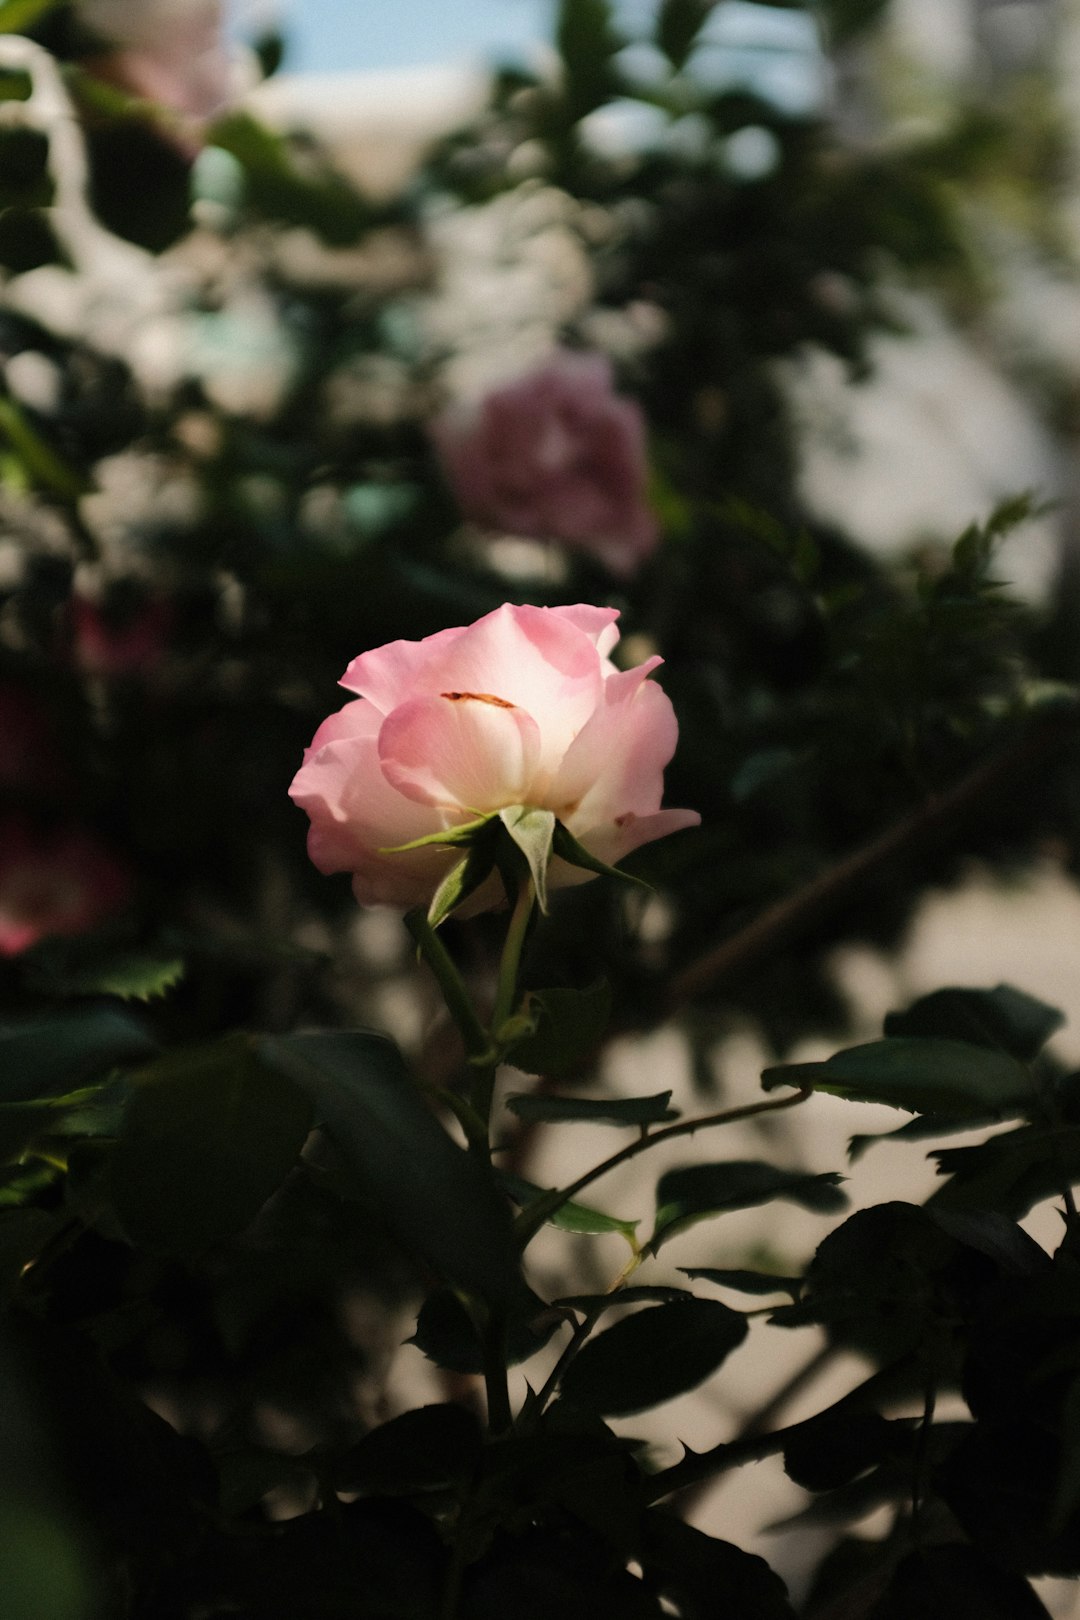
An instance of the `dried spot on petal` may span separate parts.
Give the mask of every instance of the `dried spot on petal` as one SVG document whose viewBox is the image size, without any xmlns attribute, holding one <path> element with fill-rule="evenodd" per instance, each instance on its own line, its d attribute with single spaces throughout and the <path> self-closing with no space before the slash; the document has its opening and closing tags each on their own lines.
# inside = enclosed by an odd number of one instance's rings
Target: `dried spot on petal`
<svg viewBox="0 0 1080 1620">
<path fill-rule="evenodd" d="M 516 706 L 509 701 L 489 693 L 465 692 L 452 691 L 440 693 L 441 697 L 453 702 L 472 701 L 481 702 L 505 709 L 512 709 Z"/>
</svg>

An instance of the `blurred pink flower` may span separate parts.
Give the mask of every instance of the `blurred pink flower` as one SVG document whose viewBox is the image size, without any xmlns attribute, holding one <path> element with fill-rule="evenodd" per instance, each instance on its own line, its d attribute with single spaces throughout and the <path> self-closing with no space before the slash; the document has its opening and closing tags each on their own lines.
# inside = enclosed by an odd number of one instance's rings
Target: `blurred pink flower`
<svg viewBox="0 0 1080 1620">
<path fill-rule="evenodd" d="M 0 956 L 16 956 L 48 936 L 77 934 L 89 929 L 124 904 L 131 891 L 130 873 L 87 833 L 70 827 L 49 831 L 32 827 L 21 817 L 9 816 L 0 823 Z"/>
<path fill-rule="evenodd" d="M 234 70 L 224 32 L 224 8 L 220 0 L 83 0 L 79 8 L 82 19 L 117 48 L 86 61 L 86 67 L 93 75 L 177 115 L 177 123 L 167 131 L 188 157 L 196 155 L 202 143 L 202 126 L 225 108 L 234 97 Z"/>
<path fill-rule="evenodd" d="M 620 672 L 608 656 L 618 639 L 616 610 L 586 605 L 546 608 L 507 604 L 468 627 L 447 629 L 418 642 L 399 641 L 361 655 L 350 664 L 341 684 L 361 695 L 321 725 L 289 792 L 311 818 L 308 853 L 322 873 L 352 872 L 355 896 L 363 904 L 410 906 L 428 900 L 460 852 L 436 846 L 390 854 L 393 846 L 521 804 L 551 810 L 591 854 L 611 864 L 644 843 L 700 821 L 695 811 L 660 808 L 664 771 L 677 743 L 677 722 L 669 699 L 648 677 L 660 658 Z M 502 890 L 492 878 L 469 900 L 463 914 L 499 904 Z M 549 872 L 552 887 L 586 881 L 589 874 L 555 859 Z"/>
<path fill-rule="evenodd" d="M 92 675 L 117 676 L 144 673 L 159 665 L 165 653 L 171 614 L 167 603 L 159 599 L 147 599 L 132 613 L 116 619 L 91 598 L 75 595 L 68 606 L 72 661 L 85 673 Z"/>
<path fill-rule="evenodd" d="M 59 750 L 46 714 L 26 689 L 14 684 L 0 684 L 0 787 L 20 793 L 51 790 L 60 786 L 63 779 Z"/>
<path fill-rule="evenodd" d="M 637 403 L 614 393 L 610 363 L 600 354 L 558 350 L 540 367 L 492 391 L 474 407 L 455 406 L 432 424 L 433 436 L 447 475 L 465 515 L 481 525 L 526 536 L 559 540 L 593 554 L 616 576 L 629 577 L 656 548 L 660 531 L 646 499 L 647 469 L 644 418 Z"/>
</svg>

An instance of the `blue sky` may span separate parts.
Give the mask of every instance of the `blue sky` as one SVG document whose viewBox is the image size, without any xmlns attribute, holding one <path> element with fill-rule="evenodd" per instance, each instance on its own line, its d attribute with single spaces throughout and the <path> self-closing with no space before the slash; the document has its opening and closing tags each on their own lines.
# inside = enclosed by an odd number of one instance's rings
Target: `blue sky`
<svg viewBox="0 0 1080 1620">
<path fill-rule="evenodd" d="M 288 68 L 297 71 L 338 71 L 410 66 L 511 52 L 520 55 L 533 42 L 546 36 L 550 21 L 550 0 L 407 0 L 278 0 L 289 41 Z"/>
</svg>

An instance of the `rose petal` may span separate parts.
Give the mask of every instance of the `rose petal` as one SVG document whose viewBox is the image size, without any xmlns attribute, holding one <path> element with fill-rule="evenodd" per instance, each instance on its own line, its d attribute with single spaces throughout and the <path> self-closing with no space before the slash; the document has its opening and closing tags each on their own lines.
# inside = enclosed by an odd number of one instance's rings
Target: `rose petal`
<svg viewBox="0 0 1080 1620">
<path fill-rule="evenodd" d="M 432 698 L 423 698 L 401 705 L 382 723 L 377 750 L 387 782 L 410 799 L 446 810 L 484 814 L 512 804 L 528 802 L 540 752 L 540 731 L 530 714 L 485 691 L 453 689 Z"/>
<path fill-rule="evenodd" d="M 290 788 L 290 796 L 311 818 L 307 852 L 322 873 L 354 872 L 354 890 L 363 904 L 412 905 L 428 899 L 455 856 L 455 851 L 436 847 L 384 855 L 380 851 L 439 830 L 452 819 L 399 794 L 385 778 L 378 757 L 377 734 L 383 718 L 366 701 L 353 702 L 322 724 Z"/>
</svg>

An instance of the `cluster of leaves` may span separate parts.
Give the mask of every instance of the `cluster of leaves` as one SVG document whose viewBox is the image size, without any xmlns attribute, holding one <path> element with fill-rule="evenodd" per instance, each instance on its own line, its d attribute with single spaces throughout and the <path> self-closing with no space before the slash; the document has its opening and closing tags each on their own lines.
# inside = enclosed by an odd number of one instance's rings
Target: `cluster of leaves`
<svg viewBox="0 0 1080 1620">
<path fill-rule="evenodd" d="M 5 1025 L 0 1247 L 4 1367 L 28 1414 L 0 1460 L 31 1483 L 18 1538 L 5 1520 L 5 1591 L 38 1581 L 47 1555 L 107 1614 L 280 1614 L 520 1616 L 548 1613 L 702 1617 L 726 1606 L 751 1620 L 794 1616 L 781 1584 L 762 1561 L 679 1523 L 662 1504 L 680 1489 L 771 1453 L 814 1499 L 799 1521 L 837 1526 L 888 1506 L 893 1526 L 882 1540 L 845 1539 L 822 1567 L 805 1614 L 842 1599 L 874 1620 L 920 1611 L 1019 1620 L 1043 1613 L 1026 1577 L 1080 1568 L 1076 1298 L 1076 1079 L 1041 1052 L 1061 1016 L 1026 993 L 942 990 L 889 1017 L 884 1039 L 817 1063 L 767 1069 L 762 1083 L 886 1103 L 917 1114 L 898 1134 L 922 1139 L 988 1122 L 1018 1122 L 976 1147 L 934 1150 L 945 1182 L 926 1207 L 897 1202 L 855 1212 L 820 1244 L 803 1277 L 697 1266 L 685 1275 L 700 1287 L 640 1285 L 543 1301 L 524 1279 L 521 1255 L 545 1219 L 579 1234 L 623 1230 L 640 1263 L 696 1223 L 782 1198 L 824 1215 L 844 1209 L 838 1178 L 745 1161 L 697 1163 L 660 1176 L 653 1233 L 641 1244 L 631 1224 L 508 1177 L 517 1221 L 480 1165 L 444 1131 L 391 1043 L 369 1032 L 240 1038 L 163 1051 L 144 1021 L 115 1000 L 86 1001 L 67 1016 Z M 315 1301 L 326 1278 L 312 1260 L 329 1235 L 359 1270 L 395 1253 L 399 1280 L 430 1278 L 414 1341 L 451 1379 L 481 1369 L 485 1323 L 502 1316 L 510 1358 L 528 1364 L 558 1332 L 564 1348 L 506 1433 L 485 1433 L 468 1405 L 437 1402 L 367 1428 L 343 1403 L 335 1422 L 309 1389 L 310 1444 L 301 1450 L 256 1435 L 258 1402 L 292 1396 L 315 1376 L 310 1335 L 291 1374 L 261 1347 L 284 1284 Z M 799 1424 L 694 1452 L 657 1474 L 639 1443 L 612 1426 L 712 1378 L 747 1339 L 747 1317 L 715 1294 L 788 1298 L 768 1311 L 776 1328 L 821 1327 L 832 1347 L 859 1350 L 875 1370 L 839 1402 Z M 572 1094 L 512 1098 L 517 1115 L 554 1126 L 601 1120 L 635 1131 L 631 1155 L 681 1131 L 669 1094 L 617 1100 Z M 178 1434 L 137 1400 L 139 1387 L 180 1390 L 197 1367 L 217 1396 Z M 1064 1240 L 1051 1257 L 1015 1223 L 1035 1202 L 1062 1192 L 1067 1206 Z M 589 1008 L 548 1010 L 564 1050 L 591 1035 Z M 939 1397 L 960 1392 L 970 1417 L 935 1420 Z M 271 1529 L 261 1510 L 271 1492 L 293 1513 Z M 79 1613 L 61 1592 L 43 1614 Z M 333 1386 L 334 1345 L 317 1377 Z M 853 1155 L 881 1139 L 855 1138 Z"/>
</svg>

